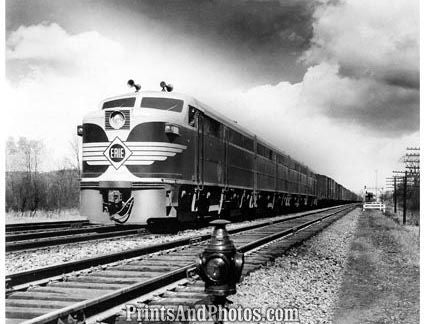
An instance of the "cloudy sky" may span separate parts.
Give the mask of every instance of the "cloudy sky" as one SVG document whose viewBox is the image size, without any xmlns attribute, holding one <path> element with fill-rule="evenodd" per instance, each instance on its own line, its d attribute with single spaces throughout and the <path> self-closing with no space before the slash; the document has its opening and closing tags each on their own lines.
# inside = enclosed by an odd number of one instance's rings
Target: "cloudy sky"
<svg viewBox="0 0 425 324">
<path fill-rule="evenodd" d="M 161 79 L 173 83 L 176 91 L 193 95 L 255 132 L 320 173 L 327 174 L 352 190 L 358 191 L 365 185 L 374 185 L 377 169 L 380 186 L 385 186 L 385 178 L 401 166 L 399 161 L 407 146 L 419 146 L 419 0 L 302 0 L 260 1 L 190 0 L 124 1 L 86 0 L 6 0 L 6 89 L 12 109 L 8 111 L 10 120 L 8 135 L 42 139 L 46 145 L 46 167 L 57 166 L 68 152 L 70 142 L 84 114 L 96 108 L 100 99 L 129 91 L 125 82 L 132 77 L 146 89 L 158 89 Z"/>
</svg>

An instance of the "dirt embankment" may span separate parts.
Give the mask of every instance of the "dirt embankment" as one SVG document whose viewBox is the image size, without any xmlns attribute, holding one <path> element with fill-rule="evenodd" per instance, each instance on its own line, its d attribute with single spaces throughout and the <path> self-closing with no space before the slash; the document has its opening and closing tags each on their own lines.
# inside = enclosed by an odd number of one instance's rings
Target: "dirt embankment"
<svg viewBox="0 0 425 324">
<path fill-rule="evenodd" d="M 403 227 L 381 213 L 377 211 L 367 211 L 362 214 L 359 220 L 358 228 L 351 246 L 349 258 L 340 292 L 338 305 L 335 311 L 333 323 L 419 323 L 419 228 L 412 226 Z"/>
</svg>

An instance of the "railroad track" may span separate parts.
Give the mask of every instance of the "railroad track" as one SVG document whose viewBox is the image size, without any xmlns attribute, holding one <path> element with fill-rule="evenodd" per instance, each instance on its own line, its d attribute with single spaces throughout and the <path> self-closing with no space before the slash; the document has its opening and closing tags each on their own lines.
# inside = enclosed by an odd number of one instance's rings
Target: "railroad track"
<svg viewBox="0 0 425 324">
<path fill-rule="evenodd" d="M 6 252 L 18 251 L 45 247 L 78 242 L 131 235 L 138 234 L 147 233 L 145 227 L 133 225 L 124 227 L 112 225 L 87 225 L 81 228 L 60 228 L 53 230 L 34 231 L 12 234 L 6 234 Z"/>
<path fill-rule="evenodd" d="M 193 269 L 196 258 L 203 249 L 205 241 L 209 239 L 210 235 L 195 237 L 101 257 L 73 262 L 61 265 L 6 276 L 7 284 L 6 315 L 9 323 L 19 323 L 25 321 L 29 323 L 57 323 L 59 318 L 64 320 L 71 316 L 91 319 L 100 318 L 107 318 L 115 315 L 123 303 L 184 279 Z M 310 236 L 340 216 L 353 209 L 352 205 L 317 211 L 300 213 L 284 219 L 270 220 L 228 231 L 232 239 L 240 252 L 259 251 L 263 245 L 274 246 L 270 243 L 285 236 L 286 240 L 279 243 L 279 247 L 274 253 L 269 248 L 269 253 L 258 255 L 248 256 L 244 269 L 245 274 L 271 258 L 278 255 L 295 243 Z M 167 292 L 157 300 L 146 301 L 149 306 L 161 304 L 173 305 L 185 298 L 192 302 L 205 297 L 200 289 L 202 284 L 196 282 Z"/>
<path fill-rule="evenodd" d="M 115 225 L 87 225 L 80 228 L 63 228 L 40 230 L 22 231 L 16 232 L 6 233 L 6 239 L 5 237 L 6 242 L 10 242 L 41 238 L 54 237 L 60 235 L 68 235 L 81 233 L 85 233 L 93 231 L 98 231 L 112 229 Z"/>
<path fill-rule="evenodd" d="M 16 233 L 25 231 L 40 230 L 52 229 L 72 227 L 81 227 L 89 224 L 89 220 L 77 220 L 75 221 L 64 221 L 46 222 L 28 223 L 24 223 L 6 224 L 6 233 L 12 233 L 10 232 Z"/>
</svg>

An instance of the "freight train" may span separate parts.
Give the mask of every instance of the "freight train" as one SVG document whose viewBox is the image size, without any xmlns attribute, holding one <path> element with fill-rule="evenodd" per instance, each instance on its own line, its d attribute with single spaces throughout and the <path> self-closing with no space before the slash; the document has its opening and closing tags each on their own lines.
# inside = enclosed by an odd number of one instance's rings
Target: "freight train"
<svg viewBox="0 0 425 324">
<path fill-rule="evenodd" d="M 190 96 L 172 92 L 172 86 L 161 81 L 162 91 L 140 91 L 140 87 L 131 80 L 127 84 L 136 88 L 135 92 L 109 98 L 102 101 L 98 110 L 85 116 L 82 125 L 78 126 L 78 135 L 82 136 L 82 175 L 80 185 L 80 213 L 94 223 L 139 224 L 143 225 L 173 227 L 181 223 L 199 222 L 212 217 L 231 218 L 243 215 L 247 217 L 265 213 L 276 214 L 291 210 L 297 210 L 350 202 L 358 200 L 356 195 L 326 176 L 317 174 L 282 151 L 221 114 Z"/>
</svg>

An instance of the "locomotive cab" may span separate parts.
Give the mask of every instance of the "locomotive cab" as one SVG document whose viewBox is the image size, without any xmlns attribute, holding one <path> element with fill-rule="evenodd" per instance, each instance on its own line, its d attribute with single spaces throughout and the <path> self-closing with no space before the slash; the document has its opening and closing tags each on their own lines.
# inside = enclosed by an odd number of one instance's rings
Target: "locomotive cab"
<svg viewBox="0 0 425 324">
<path fill-rule="evenodd" d="M 192 98 L 173 93 L 154 91 L 145 91 L 108 98 L 102 102 L 98 111 L 88 114 L 84 119 L 79 131 L 83 139 L 83 170 L 81 182 L 81 215 L 87 216 L 93 223 L 139 224 L 144 225 L 164 218 L 177 219 L 176 209 L 180 186 L 179 180 L 188 179 L 193 171 L 193 153 L 196 133 L 195 110 L 196 103 Z"/>
</svg>

